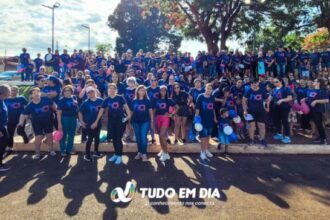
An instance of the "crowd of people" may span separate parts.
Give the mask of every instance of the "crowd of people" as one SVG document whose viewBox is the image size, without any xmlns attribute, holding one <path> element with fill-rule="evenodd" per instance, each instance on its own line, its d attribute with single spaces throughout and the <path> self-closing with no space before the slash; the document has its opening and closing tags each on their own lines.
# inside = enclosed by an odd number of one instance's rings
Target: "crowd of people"
<svg viewBox="0 0 330 220">
<path fill-rule="evenodd" d="M 279 47 L 274 51 L 265 51 L 261 48 L 258 53 L 221 51 L 216 54 L 201 52 L 194 58 L 188 53 L 163 52 L 155 53 L 139 51 L 135 54 L 130 50 L 120 55 L 106 56 L 101 52 L 93 53 L 74 50 L 71 56 L 66 49 L 61 55 L 58 50 L 53 52 L 49 47 L 43 61 L 39 53 L 33 60 L 24 47 L 19 57 L 19 66 L 22 81 L 33 81 L 34 85 L 27 98 L 19 95 L 17 86 L 0 85 L 0 172 L 9 169 L 2 161 L 4 153 L 13 147 L 15 131 L 23 137 L 25 144 L 30 140 L 24 132 L 26 121 L 31 121 L 34 133 L 35 154 L 33 158 L 40 159 L 40 147 L 43 141 L 48 144 L 50 156 L 55 156 L 53 135 L 54 129 L 61 134 L 60 145 L 61 156 L 66 156 L 74 153 L 74 138 L 77 133 L 81 134 L 81 141 L 86 144 L 84 159 L 90 161 L 101 156 L 99 151 L 100 135 L 103 125 L 107 131 L 106 139 L 113 144 L 116 153 L 108 160 L 117 164 L 122 164 L 123 142 L 133 141 L 137 143 L 137 160 L 148 161 L 148 142 L 155 143 L 155 134 L 158 134 L 161 151 L 158 155 L 163 162 L 171 158 L 167 149 L 168 144 L 193 142 L 201 144 L 200 158 L 204 160 L 213 156 L 209 149 L 210 137 L 218 142 L 218 148 L 224 148 L 226 154 L 228 146 L 231 142 L 239 140 L 249 145 L 260 144 L 267 148 L 266 134 L 271 133 L 274 139 L 290 145 L 293 132 L 299 130 L 315 137 L 314 143 L 327 144 L 325 127 L 330 125 L 330 108 L 329 104 L 330 94 L 330 47 L 321 51 L 313 50 L 311 53 L 303 50 L 296 52 L 288 48 Z M 174 132 L 174 143 L 168 137 Z M 94 150 L 92 154 L 91 147 L 94 141 Z"/>
</svg>

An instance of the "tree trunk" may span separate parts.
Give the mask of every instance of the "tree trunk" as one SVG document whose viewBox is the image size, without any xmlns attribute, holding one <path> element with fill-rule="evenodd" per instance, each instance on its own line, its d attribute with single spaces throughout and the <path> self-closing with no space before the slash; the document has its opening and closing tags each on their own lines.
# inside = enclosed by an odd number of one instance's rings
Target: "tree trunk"
<svg viewBox="0 0 330 220">
<path fill-rule="evenodd" d="M 227 37 L 226 38 L 225 34 L 221 34 L 220 41 L 220 50 L 227 50 L 228 49 L 226 45 Z"/>
<path fill-rule="evenodd" d="M 211 32 L 206 30 L 202 30 L 201 32 L 204 38 L 207 45 L 208 52 L 214 54 L 212 55 L 216 55 L 219 50 L 218 43 L 219 40 L 214 37 Z"/>
</svg>

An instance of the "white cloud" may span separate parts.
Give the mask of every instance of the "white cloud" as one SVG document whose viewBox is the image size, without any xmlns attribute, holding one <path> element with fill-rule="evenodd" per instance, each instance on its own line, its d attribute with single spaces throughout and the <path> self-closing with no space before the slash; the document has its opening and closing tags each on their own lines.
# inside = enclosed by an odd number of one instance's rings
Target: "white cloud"
<svg viewBox="0 0 330 220">
<path fill-rule="evenodd" d="M 55 49 L 57 40 L 61 50 L 65 47 L 70 50 L 77 49 L 87 49 L 88 31 L 80 26 L 83 25 L 90 25 L 91 29 L 91 48 L 95 48 L 96 43 L 110 43 L 115 47 L 115 41 L 118 34 L 107 26 L 107 18 L 113 11 L 121 0 L 13 0 L 9 1 L 5 0 L 0 0 L 0 18 L 0 28 L 1 32 L 0 37 L 0 56 L 3 56 L 6 48 L 7 55 L 16 55 L 20 53 L 22 47 L 26 47 L 33 57 L 39 52 L 44 53 L 48 47 L 51 47 L 51 10 L 41 6 L 41 4 L 50 5 L 59 2 L 61 6 L 55 10 Z M 189 51 L 194 55 L 200 50 L 206 50 L 206 44 L 194 41 L 182 41 L 182 51 L 189 47 Z"/>
</svg>

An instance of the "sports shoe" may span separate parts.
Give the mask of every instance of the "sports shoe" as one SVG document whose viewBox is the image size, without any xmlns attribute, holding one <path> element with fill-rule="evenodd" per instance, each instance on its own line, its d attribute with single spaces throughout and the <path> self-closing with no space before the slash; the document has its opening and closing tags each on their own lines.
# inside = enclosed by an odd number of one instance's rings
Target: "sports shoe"
<svg viewBox="0 0 330 220">
<path fill-rule="evenodd" d="M 67 155 L 67 153 L 63 152 L 61 154 L 62 157 L 66 157 Z"/>
<path fill-rule="evenodd" d="M 144 162 L 148 162 L 149 161 L 146 154 L 143 154 L 142 157 L 142 161 Z"/>
<path fill-rule="evenodd" d="M 88 161 L 89 162 L 93 161 L 92 160 L 92 158 L 88 155 L 84 155 L 84 160 Z"/>
<path fill-rule="evenodd" d="M 110 157 L 108 161 L 112 162 L 116 161 L 117 157 L 118 156 L 114 154 L 111 158 Z"/>
<path fill-rule="evenodd" d="M 95 152 L 93 155 L 93 157 L 98 158 L 102 157 L 102 154 L 98 152 Z"/>
<path fill-rule="evenodd" d="M 118 165 L 122 163 L 122 157 L 121 156 L 117 156 L 115 163 L 116 164 Z"/>
<path fill-rule="evenodd" d="M 217 149 L 220 150 L 221 150 L 222 144 L 220 143 L 217 145 Z"/>
<path fill-rule="evenodd" d="M 176 139 L 175 138 L 174 145 L 177 145 L 178 144 L 178 140 Z"/>
<path fill-rule="evenodd" d="M 268 145 L 266 141 L 267 140 L 262 139 L 264 140 L 261 140 L 261 144 L 265 147 L 269 146 Z"/>
<path fill-rule="evenodd" d="M 35 160 L 39 160 L 40 158 L 40 154 L 35 154 L 35 156 L 34 154 L 32 158 Z"/>
<path fill-rule="evenodd" d="M 205 154 L 206 153 L 202 151 L 201 150 L 200 157 L 202 160 L 206 160 L 207 158 Z"/>
<path fill-rule="evenodd" d="M 290 137 L 284 137 L 281 141 L 283 142 L 281 143 L 290 144 L 291 142 L 291 141 Z"/>
<path fill-rule="evenodd" d="M 321 140 L 323 139 L 319 139 L 319 141 L 318 142 L 314 142 L 314 143 L 322 145 L 326 145 L 327 144 L 327 140 L 325 139 Z"/>
<path fill-rule="evenodd" d="M 167 139 L 167 144 L 172 145 L 171 141 L 169 140 L 171 139 Z"/>
<path fill-rule="evenodd" d="M 249 146 L 254 145 L 254 140 L 250 139 L 249 139 L 247 143 L 248 145 Z"/>
<path fill-rule="evenodd" d="M 52 151 L 49 152 L 49 155 L 52 156 L 56 156 L 56 152 L 52 150 Z"/>
<path fill-rule="evenodd" d="M 282 140 L 284 138 L 283 135 L 278 133 L 279 134 L 274 135 L 273 138 L 275 140 Z"/>
<path fill-rule="evenodd" d="M 205 153 L 206 156 L 211 158 L 212 156 L 213 158 L 213 154 L 208 150 L 206 150 Z"/>
<path fill-rule="evenodd" d="M 142 155 L 139 151 L 135 157 L 136 160 L 140 160 L 142 157 Z"/>
<path fill-rule="evenodd" d="M 6 171 L 10 169 L 6 164 L 2 164 L 1 166 L 0 164 L 0 172 L 2 172 Z"/>
<path fill-rule="evenodd" d="M 313 140 L 313 143 L 320 143 L 321 142 L 321 138 L 317 138 Z"/>
<path fill-rule="evenodd" d="M 160 158 L 160 161 L 165 162 L 165 161 L 170 159 L 170 157 L 168 153 L 163 153 Z"/>
<path fill-rule="evenodd" d="M 162 151 L 161 151 L 156 155 L 159 157 L 161 157 L 164 152 Z"/>
</svg>

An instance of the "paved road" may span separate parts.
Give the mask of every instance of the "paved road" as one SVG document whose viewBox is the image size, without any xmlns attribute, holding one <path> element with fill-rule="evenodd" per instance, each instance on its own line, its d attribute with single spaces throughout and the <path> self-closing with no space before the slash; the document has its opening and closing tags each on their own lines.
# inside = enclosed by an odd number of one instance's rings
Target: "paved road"
<svg viewBox="0 0 330 220">
<path fill-rule="evenodd" d="M 261 157 L 252 155 L 230 157 L 226 158 L 218 156 L 212 159 L 207 163 L 201 163 L 197 155 L 187 155 L 176 157 L 165 164 L 155 160 L 155 156 L 151 157 L 149 164 L 133 160 L 133 154 L 124 157 L 124 165 L 116 166 L 107 162 L 106 157 L 101 158 L 96 162 L 89 163 L 84 161 L 81 154 L 64 159 L 58 156 L 51 158 L 45 156 L 41 161 L 33 161 L 30 154 L 19 153 L 10 156 L 6 159 L 12 167 L 11 171 L 0 175 L 0 211 L 2 220 L 13 219 L 66 219 L 70 217 L 77 219 L 212 219 L 325 219 L 330 216 L 330 158 L 326 156 L 265 156 Z M 218 189 L 221 198 L 178 198 L 178 195 L 173 198 L 142 198 L 141 189 L 151 187 L 173 188 L 177 193 L 183 188 L 197 189 L 204 188 Z M 133 181 L 137 186 L 137 192 L 130 203 L 114 203 L 110 196 L 112 190 L 117 187 L 125 188 L 126 181 Z"/>
</svg>

